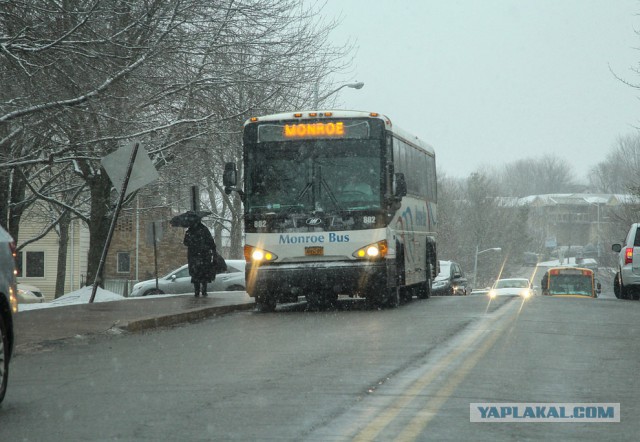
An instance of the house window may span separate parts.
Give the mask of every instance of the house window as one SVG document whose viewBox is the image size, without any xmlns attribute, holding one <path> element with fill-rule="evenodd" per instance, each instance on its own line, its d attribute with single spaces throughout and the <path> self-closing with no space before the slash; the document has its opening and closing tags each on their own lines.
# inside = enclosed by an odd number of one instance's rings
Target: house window
<svg viewBox="0 0 640 442">
<path fill-rule="evenodd" d="M 26 277 L 44 277 L 44 252 L 36 252 L 26 251 L 25 274 Z"/>
<path fill-rule="evenodd" d="M 120 273 L 130 273 L 130 253 L 128 252 L 118 252 L 117 255 L 117 272 Z"/>
</svg>

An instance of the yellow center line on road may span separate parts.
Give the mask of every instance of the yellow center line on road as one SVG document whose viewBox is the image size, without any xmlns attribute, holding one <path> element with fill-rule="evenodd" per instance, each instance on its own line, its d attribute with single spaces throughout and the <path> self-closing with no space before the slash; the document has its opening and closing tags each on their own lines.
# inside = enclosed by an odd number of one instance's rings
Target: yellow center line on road
<svg viewBox="0 0 640 442">
<path fill-rule="evenodd" d="M 373 441 L 398 415 L 403 410 L 426 388 L 437 378 L 462 354 L 489 332 L 471 333 L 451 352 L 437 363 L 434 367 L 419 378 L 407 389 L 401 397 L 371 420 L 369 424 L 352 439 L 358 442 Z M 474 362 L 467 371 L 477 362 L 475 355 L 485 348 L 480 355 L 487 351 L 504 329 L 500 329 L 494 332 L 484 345 L 469 356 Z M 513 311 L 517 303 L 511 303 L 501 314 L 489 319 L 479 325 L 482 328 L 487 328 Z M 432 418 L 429 418 L 421 428 Z M 453 388 L 448 394 L 452 394 Z M 518 315 L 514 315 L 512 320 Z M 464 367 L 468 366 L 465 362 Z M 441 391 L 445 390 L 446 385 Z"/>
<path fill-rule="evenodd" d="M 495 343 L 505 330 L 517 317 L 515 314 L 503 328 L 495 331 L 483 342 L 482 346 L 473 353 L 464 361 L 462 365 L 441 389 L 436 393 L 434 398 L 427 403 L 424 410 L 416 415 L 401 434 L 395 440 L 399 442 L 407 442 L 416 440 L 418 436 L 422 433 L 430 421 L 435 417 L 437 412 L 448 399 L 458 386 L 467 376 L 471 370 Z"/>
</svg>

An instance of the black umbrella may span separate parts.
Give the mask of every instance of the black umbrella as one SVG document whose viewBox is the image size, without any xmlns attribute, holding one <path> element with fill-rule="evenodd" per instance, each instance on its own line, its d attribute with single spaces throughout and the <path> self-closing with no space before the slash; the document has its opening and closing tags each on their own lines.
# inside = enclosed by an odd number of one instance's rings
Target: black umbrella
<svg viewBox="0 0 640 442">
<path fill-rule="evenodd" d="M 199 212 L 192 211 L 188 211 L 181 214 L 174 216 L 170 221 L 170 225 L 174 227 L 185 227 L 187 228 L 202 220 L 205 217 L 211 214 L 211 212 L 207 212 L 197 211 Z"/>
</svg>

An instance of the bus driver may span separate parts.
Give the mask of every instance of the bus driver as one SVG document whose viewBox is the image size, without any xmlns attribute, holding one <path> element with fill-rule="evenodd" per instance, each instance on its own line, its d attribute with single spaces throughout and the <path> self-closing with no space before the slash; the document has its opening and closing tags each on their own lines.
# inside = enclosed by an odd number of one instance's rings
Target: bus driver
<svg viewBox="0 0 640 442">
<path fill-rule="evenodd" d="M 373 192 L 371 186 L 362 180 L 359 180 L 357 176 L 353 174 L 351 174 L 348 179 L 348 182 L 341 188 L 341 193 L 345 195 L 352 196 L 364 195 L 369 196 L 373 195 Z"/>
</svg>

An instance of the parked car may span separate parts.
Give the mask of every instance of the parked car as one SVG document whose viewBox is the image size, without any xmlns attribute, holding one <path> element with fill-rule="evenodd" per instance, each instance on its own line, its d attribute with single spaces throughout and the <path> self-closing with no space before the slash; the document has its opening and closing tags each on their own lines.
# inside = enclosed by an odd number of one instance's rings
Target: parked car
<svg viewBox="0 0 640 442">
<path fill-rule="evenodd" d="M 4 398 L 6 393 L 8 382 L 9 366 L 13 352 L 14 342 L 13 315 L 18 309 L 16 294 L 15 267 L 15 244 L 12 237 L 0 226 L 0 403 Z"/>
<path fill-rule="evenodd" d="M 437 275 L 432 284 L 432 295 L 438 296 L 439 295 L 451 296 L 458 295 L 469 295 L 472 290 L 469 282 L 465 276 L 459 264 L 452 261 L 439 261 L 440 269 L 440 273 Z"/>
<path fill-rule="evenodd" d="M 488 296 L 493 299 L 499 296 L 518 296 L 527 299 L 534 295 L 533 288 L 529 280 L 525 278 L 509 278 L 507 279 L 500 279 L 496 281 L 491 289 L 488 293 Z"/>
<path fill-rule="evenodd" d="M 42 303 L 46 301 L 43 295 L 41 290 L 36 286 L 19 283 L 17 285 L 17 299 L 19 304 L 25 304 Z"/>
<path fill-rule="evenodd" d="M 163 294 L 174 294 L 193 293 L 194 289 L 188 269 L 186 264 L 158 279 L 158 286 L 156 289 L 156 280 L 152 279 L 140 282 L 134 285 L 131 292 L 130 297 L 134 297 Z M 217 274 L 214 282 L 208 285 L 208 292 L 221 291 L 244 291 L 246 287 L 245 280 L 245 260 L 225 260 L 228 269 L 225 272 Z"/>
<path fill-rule="evenodd" d="M 618 260 L 615 278 L 613 287 L 615 296 L 620 299 L 633 299 L 638 300 L 640 296 L 640 223 L 634 223 L 631 226 L 623 243 L 616 243 L 612 245 L 612 250 L 618 253 Z"/>
</svg>

